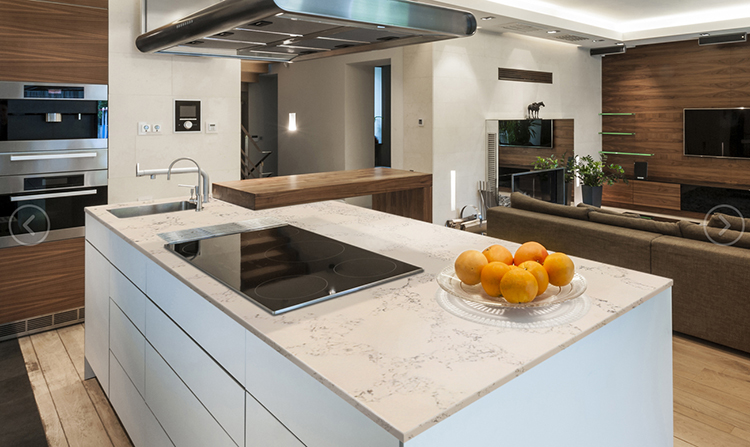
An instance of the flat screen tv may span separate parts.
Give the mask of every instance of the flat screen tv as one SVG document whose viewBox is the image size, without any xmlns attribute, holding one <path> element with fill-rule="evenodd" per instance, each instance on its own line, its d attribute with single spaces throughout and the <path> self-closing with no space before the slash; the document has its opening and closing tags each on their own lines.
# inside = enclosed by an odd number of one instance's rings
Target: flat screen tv
<svg viewBox="0 0 750 447">
<path fill-rule="evenodd" d="M 553 133 L 552 124 L 552 120 L 532 119 L 524 119 L 520 120 L 498 120 L 498 146 L 534 147 L 543 148 L 552 148 L 552 137 Z"/>
<path fill-rule="evenodd" d="M 691 156 L 738 158 L 750 158 L 750 109 L 736 108 L 734 109 L 684 109 L 684 155 Z"/>
<path fill-rule="evenodd" d="M 565 168 L 555 168 L 557 169 L 537 170 L 512 174 L 512 192 L 520 192 L 531 197 L 548 202 L 562 204 L 566 204 L 565 181 Z"/>
</svg>

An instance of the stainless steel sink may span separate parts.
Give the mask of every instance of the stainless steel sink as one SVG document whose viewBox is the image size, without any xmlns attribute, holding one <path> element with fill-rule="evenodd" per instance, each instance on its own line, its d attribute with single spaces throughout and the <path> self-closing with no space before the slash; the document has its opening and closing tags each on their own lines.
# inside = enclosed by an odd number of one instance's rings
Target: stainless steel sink
<svg viewBox="0 0 750 447">
<path fill-rule="evenodd" d="M 119 218 L 126 218 L 166 213 L 189 210 L 196 210 L 196 204 L 188 201 L 181 201 L 179 202 L 163 203 L 138 206 L 123 208 L 110 209 L 109 212 Z"/>
</svg>

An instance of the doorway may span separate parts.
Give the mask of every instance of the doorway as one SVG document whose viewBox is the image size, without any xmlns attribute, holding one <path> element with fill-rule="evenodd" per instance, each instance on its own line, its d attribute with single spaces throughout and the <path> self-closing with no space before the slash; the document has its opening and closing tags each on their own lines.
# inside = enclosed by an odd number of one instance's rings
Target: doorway
<svg viewBox="0 0 750 447">
<path fill-rule="evenodd" d="M 278 174 L 278 80 L 276 74 L 262 74 L 257 77 L 257 82 L 242 82 L 242 92 L 241 119 L 243 128 L 241 141 L 244 155 L 247 160 L 247 167 L 243 169 L 242 178 L 256 178 L 274 176 Z"/>
<path fill-rule="evenodd" d="M 391 167 L 391 66 L 388 65 L 374 67 L 374 91 L 375 95 L 374 102 L 375 107 L 374 112 L 375 123 L 374 130 L 375 132 L 374 167 Z"/>
</svg>

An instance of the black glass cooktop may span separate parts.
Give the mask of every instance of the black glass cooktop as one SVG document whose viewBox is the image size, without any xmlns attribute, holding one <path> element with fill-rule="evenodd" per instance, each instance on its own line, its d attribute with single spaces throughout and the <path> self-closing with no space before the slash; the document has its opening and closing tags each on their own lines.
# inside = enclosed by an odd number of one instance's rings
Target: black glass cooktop
<svg viewBox="0 0 750 447">
<path fill-rule="evenodd" d="M 187 242 L 167 244 L 166 247 L 199 269 L 228 286 L 275 315 L 408 275 L 423 272 L 421 268 L 290 225 L 221 236 Z"/>
</svg>

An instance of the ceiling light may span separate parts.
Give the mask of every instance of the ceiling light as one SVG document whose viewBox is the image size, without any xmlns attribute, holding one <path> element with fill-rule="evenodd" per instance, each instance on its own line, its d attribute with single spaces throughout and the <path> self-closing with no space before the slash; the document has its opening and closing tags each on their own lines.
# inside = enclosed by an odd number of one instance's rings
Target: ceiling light
<svg viewBox="0 0 750 447">
<path fill-rule="evenodd" d="M 623 42 L 617 42 L 616 45 L 621 46 L 625 45 L 624 44 Z"/>
<path fill-rule="evenodd" d="M 604 39 L 593 39 L 592 42 L 596 43 L 600 42 L 604 42 L 606 40 Z"/>
<path fill-rule="evenodd" d="M 387 27 L 379 25 L 376 27 L 379 29 L 384 29 Z"/>
<path fill-rule="evenodd" d="M 546 34 L 555 34 L 561 32 L 558 30 L 551 30 L 546 32 L 548 33 Z"/>
<path fill-rule="evenodd" d="M 701 33 L 700 35 L 701 37 L 705 37 L 710 36 L 710 33 Z"/>
<path fill-rule="evenodd" d="M 495 17 L 493 16 L 485 16 L 487 17 L 482 17 L 481 20 L 487 21 L 495 19 Z"/>
</svg>

